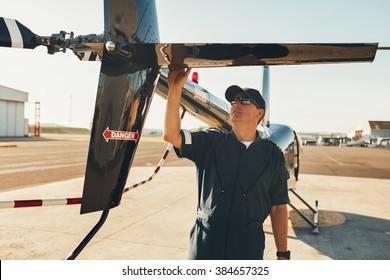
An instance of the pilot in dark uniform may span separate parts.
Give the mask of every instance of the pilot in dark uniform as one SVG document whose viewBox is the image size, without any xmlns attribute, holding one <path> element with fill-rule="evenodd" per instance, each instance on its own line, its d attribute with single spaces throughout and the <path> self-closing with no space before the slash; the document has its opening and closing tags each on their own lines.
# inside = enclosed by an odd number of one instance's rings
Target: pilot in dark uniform
<svg viewBox="0 0 390 280">
<path fill-rule="evenodd" d="M 289 201 L 287 183 L 288 175 L 283 154 L 279 148 L 271 142 L 260 138 L 256 128 L 261 119 L 264 115 L 265 103 L 260 93 L 253 89 L 243 89 L 237 86 L 231 86 L 226 90 L 225 97 L 232 104 L 231 117 L 233 128 L 230 133 L 222 133 L 214 130 L 194 132 L 180 130 L 179 112 L 181 92 L 183 86 L 189 74 L 190 69 L 179 68 L 171 70 L 168 78 L 169 90 L 164 132 L 164 139 L 173 144 L 178 156 L 187 158 L 194 162 L 197 168 L 198 200 L 197 218 L 190 234 L 189 259 L 263 259 L 265 241 L 263 227 L 263 223 L 270 213 L 273 231 L 279 259 L 289 259 L 287 248 L 287 209 L 286 205 Z"/>
</svg>

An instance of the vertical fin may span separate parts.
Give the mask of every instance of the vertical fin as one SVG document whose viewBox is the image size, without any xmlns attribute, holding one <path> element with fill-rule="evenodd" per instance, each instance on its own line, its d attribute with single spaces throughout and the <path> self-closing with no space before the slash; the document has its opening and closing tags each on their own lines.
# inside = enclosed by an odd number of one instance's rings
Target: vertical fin
<svg viewBox="0 0 390 280">
<path fill-rule="evenodd" d="M 160 67 L 152 62 L 154 53 L 150 53 L 149 48 L 144 48 L 145 55 L 136 59 L 137 55 L 131 54 L 123 56 L 120 51 L 111 52 L 104 48 L 92 129 L 86 171 L 81 208 L 81 214 L 103 210 L 119 206 L 127 178 L 139 141 L 146 116 L 148 112 L 159 75 Z M 149 33 L 150 29 L 157 30 L 157 18 L 154 0 L 105 0 L 105 31 L 117 48 L 127 48 L 134 38 L 143 38 L 149 41 L 158 41 L 158 32 Z M 148 64 L 144 61 L 152 61 Z"/>
</svg>

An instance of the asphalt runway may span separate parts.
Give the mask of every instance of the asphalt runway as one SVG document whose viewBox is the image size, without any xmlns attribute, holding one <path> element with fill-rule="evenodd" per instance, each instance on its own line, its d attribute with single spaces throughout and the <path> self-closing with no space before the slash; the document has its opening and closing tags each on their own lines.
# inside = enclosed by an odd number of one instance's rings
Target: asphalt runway
<svg viewBox="0 0 390 280">
<path fill-rule="evenodd" d="M 48 134 L 38 139 L 30 138 L 9 139 L 5 142 L 0 140 L 0 191 L 6 191 L 13 190 L 80 177 L 84 176 L 89 142 L 89 135 L 64 135 Z M 390 149 L 382 148 L 340 147 L 304 146 L 302 156 L 300 173 L 308 174 L 386 179 L 390 179 Z M 142 137 L 132 167 L 152 167 L 157 165 L 168 144 L 158 137 Z M 193 166 L 193 163 L 185 159 L 179 159 L 172 150 L 166 161 L 164 166 Z"/>
<path fill-rule="evenodd" d="M 304 146 L 302 155 L 301 172 L 305 174 L 311 174 L 337 176 L 384 179 L 390 179 L 390 148 L 376 148 L 354 147 L 316 146 Z"/>
<path fill-rule="evenodd" d="M 89 142 L 89 136 L 85 135 L 66 135 L 48 134 L 38 138 L 28 138 L 0 139 L 0 191 L 6 191 L 20 189 L 33 186 L 70 179 L 84 176 L 86 165 Z M 140 141 L 136 155 L 132 166 L 136 167 L 145 166 L 156 166 L 164 153 L 167 145 L 161 138 L 151 137 L 144 137 Z M 167 166 L 189 166 L 193 165 L 190 161 L 178 159 L 173 151 L 164 164 Z"/>
</svg>

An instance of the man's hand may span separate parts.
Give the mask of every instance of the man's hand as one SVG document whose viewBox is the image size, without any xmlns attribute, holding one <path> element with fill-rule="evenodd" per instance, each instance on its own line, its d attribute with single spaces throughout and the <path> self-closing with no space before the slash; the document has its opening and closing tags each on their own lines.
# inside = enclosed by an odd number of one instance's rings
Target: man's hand
<svg viewBox="0 0 390 280">
<path fill-rule="evenodd" d="M 191 68 L 174 67 L 170 67 L 169 69 L 168 80 L 168 84 L 170 91 L 173 91 L 180 90 L 180 92 L 188 78 L 189 75 L 191 71 Z"/>
</svg>

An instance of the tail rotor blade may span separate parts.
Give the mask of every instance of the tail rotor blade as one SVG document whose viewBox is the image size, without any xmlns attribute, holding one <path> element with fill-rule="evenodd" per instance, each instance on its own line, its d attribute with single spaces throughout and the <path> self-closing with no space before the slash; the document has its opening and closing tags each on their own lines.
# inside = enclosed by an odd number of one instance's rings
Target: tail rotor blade
<svg viewBox="0 0 390 280">
<path fill-rule="evenodd" d="M 39 45 L 35 39 L 38 36 L 29 29 L 17 21 L 17 20 L 5 18 L 0 17 L 0 46 L 4 47 L 19 48 L 33 49 Z"/>
</svg>

